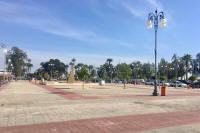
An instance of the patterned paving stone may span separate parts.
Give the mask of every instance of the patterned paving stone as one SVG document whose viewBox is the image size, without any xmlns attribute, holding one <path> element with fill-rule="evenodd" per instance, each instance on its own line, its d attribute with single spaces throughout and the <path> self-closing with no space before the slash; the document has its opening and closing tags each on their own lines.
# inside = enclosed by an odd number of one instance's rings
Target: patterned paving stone
<svg viewBox="0 0 200 133">
<path fill-rule="evenodd" d="M 111 133 L 115 132 L 128 133 L 144 131 L 159 130 L 170 127 L 170 128 L 182 126 L 189 124 L 199 123 L 199 113 L 200 108 L 199 97 L 199 90 L 192 91 L 188 90 L 180 90 L 176 89 L 176 93 L 171 93 L 166 97 L 153 97 L 145 94 L 151 94 L 152 89 L 143 89 L 134 94 L 135 90 L 129 88 L 125 90 L 113 88 L 115 91 L 112 95 L 112 89 L 103 89 L 88 88 L 78 93 L 79 89 L 59 89 L 52 87 L 45 89 L 25 81 L 18 81 L 10 84 L 1 91 L 0 92 L 0 104 L 4 104 L 0 108 L 0 133 L 19 133 L 24 132 L 28 133 L 53 132 L 51 133 L 58 132 L 63 133 L 67 132 L 74 133 L 80 132 L 85 133 L 89 132 L 98 133 L 106 132 Z M 97 91 L 92 95 L 87 95 L 90 91 Z M 108 95 L 98 95 L 100 92 Z M 144 94 L 140 94 L 141 91 L 145 92 Z M 72 96 L 70 100 L 68 96 Z M 199 130 L 196 126 L 195 130 Z M 83 92 L 86 95 L 82 95 Z M 111 88 L 112 86 L 107 85 Z M 195 110 L 197 111 L 190 111 Z"/>
<path fill-rule="evenodd" d="M 3 127 L 0 128 L 0 132 L 7 133 L 28 133 L 26 132 L 33 133 L 69 133 L 104 133 L 102 132 L 109 133 L 128 133 L 141 132 L 141 131 L 157 129 L 171 127 L 191 124 L 200 123 L 200 110 L 195 110 L 197 111 L 187 111 L 177 112 L 163 113 L 159 113 L 140 115 L 130 115 L 126 116 L 110 117 L 104 118 L 86 119 L 70 121 L 40 124 L 23 126 Z"/>
<path fill-rule="evenodd" d="M 56 88 L 52 86 L 47 86 L 43 85 L 35 84 L 36 85 L 39 87 L 43 88 L 49 91 L 54 94 L 57 94 L 62 97 L 69 100 L 83 100 L 92 99 L 90 100 L 94 99 L 98 99 L 115 98 L 150 98 L 155 96 L 149 95 L 125 95 L 109 96 L 85 96 L 72 92 L 70 92 Z M 179 94 L 175 93 L 177 94 L 169 94 L 165 97 L 169 97 L 186 96 L 200 96 L 200 93 L 183 93 Z M 156 97 L 159 98 L 163 96 L 161 96 Z"/>
</svg>

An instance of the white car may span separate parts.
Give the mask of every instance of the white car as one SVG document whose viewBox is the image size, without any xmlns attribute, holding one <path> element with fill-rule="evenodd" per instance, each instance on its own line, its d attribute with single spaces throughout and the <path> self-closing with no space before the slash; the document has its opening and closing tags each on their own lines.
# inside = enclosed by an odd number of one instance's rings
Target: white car
<svg viewBox="0 0 200 133">
<path fill-rule="evenodd" d="M 170 83 L 166 82 L 165 81 L 164 86 L 170 86 Z"/>
<path fill-rule="evenodd" d="M 172 85 L 170 86 L 175 87 L 177 84 L 177 87 L 182 87 L 187 88 L 187 84 L 185 84 L 179 81 L 177 81 L 170 84 Z"/>
<path fill-rule="evenodd" d="M 163 85 L 168 87 L 169 85 L 170 87 L 170 83 L 166 82 L 167 81 L 163 81 L 159 83 L 161 84 L 159 85 L 163 86 Z"/>
<path fill-rule="evenodd" d="M 178 82 L 177 86 L 187 88 L 187 84 L 181 83 L 183 82 Z"/>
</svg>

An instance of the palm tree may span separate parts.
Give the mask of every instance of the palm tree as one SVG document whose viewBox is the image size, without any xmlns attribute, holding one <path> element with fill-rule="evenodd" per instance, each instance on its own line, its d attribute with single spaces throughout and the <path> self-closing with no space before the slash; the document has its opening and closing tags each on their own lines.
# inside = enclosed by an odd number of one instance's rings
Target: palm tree
<svg viewBox="0 0 200 133">
<path fill-rule="evenodd" d="M 77 65 L 79 71 L 84 65 L 83 63 L 79 63 Z"/>
<path fill-rule="evenodd" d="M 89 71 L 90 74 L 91 72 L 94 68 L 94 66 L 93 65 L 89 65 L 88 67 Z"/>
<path fill-rule="evenodd" d="M 65 74 L 67 78 L 68 72 L 69 65 L 67 63 L 65 66 Z"/>
<path fill-rule="evenodd" d="M 184 62 L 183 58 L 179 58 L 178 67 L 178 73 L 177 74 L 179 78 L 180 76 L 182 81 L 184 74 L 185 76 L 185 60 Z"/>
<path fill-rule="evenodd" d="M 109 58 L 105 61 L 108 62 L 108 63 L 110 67 L 111 62 L 113 62 L 113 59 L 111 58 Z"/>
<path fill-rule="evenodd" d="M 68 64 L 72 67 L 74 67 L 76 60 L 75 58 L 72 58 L 71 62 Z"/>
<path fill-rule="evenodd" d="M 99 69 L 98 67 L 97 69 L 97 73 L 99 77 L 99 78 L 104 79 L 106 72 L 104 65 L 100 65 Z"/>
<path fill-rule="evenodd" d="M 76 62 L 76 59 L 74 58 L 73 57 L 71 61 L 74 63 Z"/>
<path fill-rule="evenodd" d="M 113 76 L 113 65 L 111 64 L 113 61 L 113 59 L 109 58 L 105 61 L 107 62 L 104 64 L 105 69 L 106 67 L 107 75 L 112 79 L 113 78 L 112 74 Z"/>
<path fill-rule="evenodd" d="M 71 61 L 69 64 L 69 65 L 74 66 L 76 61 L 75 57 L 74 59 L 73 57 Z"/>
<path fill-rule="evenodd" d="M 186 80 L 188 80 L 188 73 L 192 59 L 191 55 L 189 54 L 185 54 L 182 58 L 184 62 L 185 66 L 186 74 Z"/>
<path fill-rule="evenodd" d="M 176 80 L 177 80 L 178 72 L 177 74 L 178 70 L 178 66 L 179 60 L 176 54 L 174 54 L 172 58 L 172 63 L 174 67 L 175 75 Z"/>
<path fill-rule="evenodd" d="M 198 63 L 197 59 L 192 59 L 191 66 L 192 66 L 191 70 L 192 68 L 192 74 L 197 74 L 198 76 Z"/>
<path fill-rule="evenodd" d="M 168 71 L 169 73 L 169 63 L 163 58 L 161 58 L 161 60 L 158 66 L 159 70 L 160 77 L 161 76 L 166 76 L 168 79 L 168 73 L 169 75 Z"/>
<path fill-rule="evenodd" d="M 31 64 L 31 59 L 27 59 L 26 68 L 27 66 L 27 72 L 30 73 L 31 69 L 33 66 L 33 64 Z"/>
<path fill-rule="evenodd" d="M 134 79 L 135 77 L 135 79 L 140 77 L 138 76 L 140 73 L 142 68 L 142 65 L 140 61 L 135 61 L 137 62 L 133 62 L 129 65 L 132 70 L 132 75 Z M 141 76 L 142 75 L 140 75 L 140 76 Z"/>
</svg>

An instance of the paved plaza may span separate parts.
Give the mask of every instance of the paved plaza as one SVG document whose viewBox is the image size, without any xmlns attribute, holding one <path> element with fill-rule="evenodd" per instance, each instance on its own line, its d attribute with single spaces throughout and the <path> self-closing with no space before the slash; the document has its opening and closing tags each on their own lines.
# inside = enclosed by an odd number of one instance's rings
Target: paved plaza
<svg viewBox="0 0 200 133">
<path fill-rule="evenodd" d="M 50 83 L 46 86 L 28 82 L 29 81 L 18 81 L 10 83 L 5 86 L 1 86 L 0 91 L 0 133 L 132 133 L 136 132 L 145 133 L 153 133 L 157 132 L 166 133 L 172 132 L 177 133 L 196 133 L 200 132 L 200 90 L 196 89 L 178 88 L 177 89 L 169 87 L 167 89 L 167 96 L 161 96 L 155 97 L 150 95 L 153 91 L 153 86 L 137 85 L 127 85 L 125 90 L 123 88 L 123 84 L 107 84 L 103 86 L 99 86 L 98 84 L 85 84 L 84 90 L 81 84 L 69 84 L 61 83 L 56 84 Z"/>
</svg>

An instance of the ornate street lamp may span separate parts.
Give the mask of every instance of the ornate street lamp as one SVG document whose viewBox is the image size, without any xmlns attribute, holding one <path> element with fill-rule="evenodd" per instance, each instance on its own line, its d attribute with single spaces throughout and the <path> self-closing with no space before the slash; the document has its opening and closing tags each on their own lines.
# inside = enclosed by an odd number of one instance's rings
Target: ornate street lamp
<svg viewBox="0 0 200 133">
<path fill-rule="evenodd" d="M 52 79 L 52 74 L 53 76 L 52 72 L 54 64 L 49 64 L 50 67 L 51 65 L 51 81 Z"/>
<path fill-rule="evenodd" d="M 159 94 L 157 88 L 157 35 L 159 20 L 161 24 L 162 29 L 163 28 L 167 27 L 166 26 L 166 21 L 164 17 L 164 13 L 163 12 L 159 12 L 158 14 L 157 8 L 155 12 L 156 13 L 149 13 L 147 23 L 147 27 L 148 29 L 152 29 L 153 25 L 152 27 L 152 23 L 154 23 L 155 35 L 155 76 L 154 89 L 153 96 L 158 96 Z"/>
</svg>

